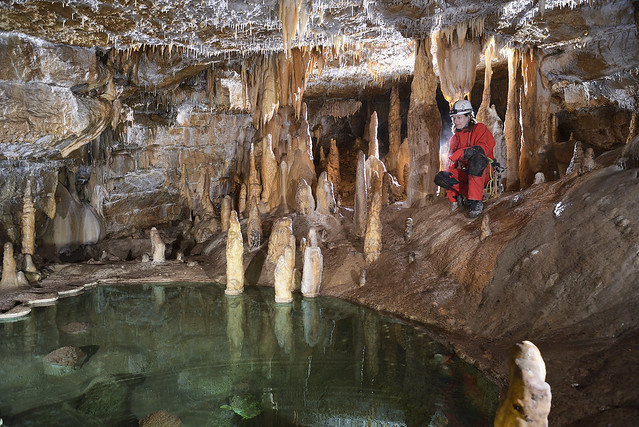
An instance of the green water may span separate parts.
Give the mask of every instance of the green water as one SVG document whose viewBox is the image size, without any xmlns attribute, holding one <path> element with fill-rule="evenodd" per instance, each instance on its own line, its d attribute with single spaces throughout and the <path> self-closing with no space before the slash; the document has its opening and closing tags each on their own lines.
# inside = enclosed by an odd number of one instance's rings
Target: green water
<svg viewBox="0 0 639 427">
<path fill-rule="evenodd" d="M 91 289 L 79 296 L 62 299 L 52 306 L 34 308 L 27 320 L 0 324 L 0 416 L 7 426 L 138 426 L 138 420 L 161 409 L 179 416 L 183 426 L 230 426 L 239 425 L 396 426 L 491 425 L 498 400 L 497 388 L 471 366 L 467 365 L 423 333 L 401 322 L 333 298 L 304 299 L 298 295 L 292 304 L 274 304 L 273 288 L 250 287 L 241 296 L 226 296 L 221 285 L 170 285 L 119 286 Z M 62 370 L 46 363 L 42 357 L 63 346 L 81 347 L 88 357 L 80 367 Z M 68 327 L 74 322 L 83 322 L 86 332 L 70 333 Z"/>
</svg>

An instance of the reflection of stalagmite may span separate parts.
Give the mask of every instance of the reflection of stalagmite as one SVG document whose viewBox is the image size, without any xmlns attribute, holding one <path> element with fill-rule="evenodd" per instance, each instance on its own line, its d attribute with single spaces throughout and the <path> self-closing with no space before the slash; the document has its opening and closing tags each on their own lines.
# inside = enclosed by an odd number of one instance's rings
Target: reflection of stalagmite
<svg viewBox="0 0 639 427">
<path fill-rule="evenodd" d="M 312 213 L 315 209 L 315 202 L 313 197 L 311 188 L 304 179 L 299 179 L 296 194 L 296 212 L 300 215 L 308 215 Z"/>
<path fill-rule="evenodd" d="M 267 206 L 269 211 L 277 207 L 278 201 L 278 184 L 277 179 L 279 167 L 273 151 L 272 142 L 272 137 L 269 133 L 263 140 L 262 144 L 261 176 L 262 174 L 262 202 Z"/>
<path fill-rule="evenodd" d="M 293 325 L 291 317 L 292 305 L 290 304 L 276 304 L 274 308 L 274 330 L 275 336 L 279 345 L 283 350 L 287 354 L 291 352 L 294 344 Z"/>
<path fill-rule="evenodd" d="M 304 299 L 301 303 L 302 314 L 303 318 L 304 335 L 306 343 L 311 347 L 313 347 L 319 343 L 321 327 L 321 320 L 319 302 L 315 299 Z"/>
<path fill-rule="evenodd" d="M 354 211 L 354 228 L 355 234 L 359 237 L 363 237 L 365 232 L 367 213 L 367 191 L 365 157 L 363 152 L 359 150 L 358 157 L 356 175 Z"/>
<path fill-rule="evenodd" d="M 331 139 L 330 144 L 330 148 L 327 160 L 327 165 L 326 169 L 327 175 L 327 179 L 332 182 L 335 199 L 339 205 L 341 198 L 341 182 L 339 160 L 339 154 L 335 139 Z"/>
<path fill-rule="evenodd" d="M 374 380 L 377 376 L 379 372 L 379 350 L 380 346 L 379 329 L 379 325 L 375 318 L 376 315 L 371 312 L 367 311 L 364 318 L 364 326 L 363 330 L 364 334 L 365 352 L 365 366 L 366 378 L 370 381 Z"/>
<path fill-rule="evenodd" d="M 319 295 L 320 288 L 322 280 L 323 266 L 323 258 L 320 247 L 314 246 L 314 247 L 306 246 L 304 254 L 304 263 L 301 287 L 302 294 L 306 297 L 315 297 Z"/>
<path fill-rule="evenodd" d="M 164 286 L 152 286 L 152 298 L 155 311 L 157 314 L 166 301 L 166 295 Z"/>
<path fill-rule="evenodd" d="M 13 244 L 7 241 L 4 245 L 3 265 L 2 276 L 0 282 L 0 291 L 12 291 L 22 288 L 18 282 L 16 267 L 14 256 Z"/>
<path fill-rule="evenodd" d="M 422 206 L 426 201 L 428 195 L 435 195 L 437 188 L 434 182 L 435 175 L 439 170 L 439 146 L 441 127 L 440 115 L 436 100 L 437 78 L 434 72 L 430 50 L 431 46 L 429 38 L 417 41 L 416 48 L 414 75 L 411 87 L 411 95 L 407 123 L 410 157 L 409 176 L 403 178 L 406 184 L 407 202 L 408 206 Z M 472 73 L 474 76 L 476 63 L 472 65 Z M 440 79 L 442 75 L 440 71 Z"/>
<path fill-rule="evenodd" d="M 518 190 L 520 182 L 519 179 L 519 156 L 521 149 L 521 129 L 519 119 L 519 107 L 517 73 L 519 67 L 520 59 L 519 52 L 514 49 L 508 49 L 508 87 L 507 106 L 504 124 L 504 132 L 506 143 L 506 189 L 511 190 Z"/>
<path fill-rule="evenodd" d="M 321 214 L 325 215 L 336 212 L 336 203 L 333 191 L 333 184 L 327 178 L 327 172 L 322 172 L 319 177 L 316 192 L 317 198 L 317 202 L 316 211 Z"/>
<path fill-rule="evenodd" d="M 278 258 L 275 269 L 274 276 L 275 302 L 280 303 L 287 303 L 292 302 L 293 299 L 291 290 L 293 286 L 293 273 L 295 260 L 294 257 L 294 251 L 287 245 L 282 255 Z"/>
<path fill-rule="evenodd" d="M 395 84 L 391 90 L 390 101 L 390 105 L 388 117 L 389 149 L 389 151 L 386 162 L 389 171 L 397 176 L 397 159 L 401 143 L 401 124 L 402 126 L 400 111 L 400 103 L 398 86 Z"/>
<path fill-rule="evenodd" d="M 251 251 L 259 248 L 261 244 L 262 238 L 262 227 L 260 215 L 258 205 L 258 200 L 254 196 L 249 203 L 249 212 L 246 230 L 248 243 L 248 247 L 249 251 Z"/>
<path fill-rule="evenodd" d="M 232 202 L 230 196 L 226 195 L 221 202 L 221 207 L 220 211 L 221 217 L 221 229 L 223 233 L 229 230 L 229 220 L 232 208 Z"/>
<path fill-rule="evenodd" d="M 244 284 L 243 253 L 243 241 L 239 222 L 236 211 L 231 211 L 226 247 L 226 272 L 227 280 L 225 293 L 228 295 L 236 295 L 243 292 Z"/>
<path fill-rule="evenodd" d="M 381 238 L 382 225 L 380 220 L 381 206 L 381 185 L 378 174 L 373 174 L 373 196 L 367 222 L 364 246 L 364 251 L 366 260 L 369 264 L 377 260 L 380 254 L 382 245 Z"/>
<path fill-rule="evenodd" d="M 276 264 L 279 257 L 283 254 L 285 249 L 289 244 L 289 236 L 291 236 L 293 232 L 292 227 L 292 220 L 288 216 L 275 221 L 272 227 L 268 245 L 268 250 L 266 262 L 272 264 Z"/>
<path fill-rule="evenodd" d="M 232 361 L 236 361 L 240 359 L 244 337 L 244 328 L 243 330 L 245 316 L 244 311 L 244 295 L 231 295 L 226 298 L 227 316 L 227 329 L 226 329 L 229 348 L 229 352 Z"/>
<path fill-rule="evenodd" d="M 166 245 L 163 241 L 158 230 L 154 226 L 150 232 L 151 246 L 152 258 L 153 262 L 157 263 L 165 261 L 165 257 Z"/>
<path fill-rule="evenodd" d="M 494 427 L 500 427 L 525 425 L 529 426 L 548 426 L 547 418 L 551 408 L 551 393 L 550 386 L 545 382 L 546 370 L 544 361 L 537 347 L 529 341 L 524 341 L 513 346 L 509 360 L 509 389 L 495 416 Z"/>
</svg>

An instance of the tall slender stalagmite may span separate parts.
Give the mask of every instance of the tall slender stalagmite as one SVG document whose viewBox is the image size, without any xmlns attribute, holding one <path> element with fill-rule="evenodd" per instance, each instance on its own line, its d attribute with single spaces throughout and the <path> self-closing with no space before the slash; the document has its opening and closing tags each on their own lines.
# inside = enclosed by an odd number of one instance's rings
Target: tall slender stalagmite
<svg viewBox="0 0 639 427">
<path fill-rule="evenodd" d="M 224 234 L 229 228 L 229 220 L 232 208 L 232 202 L 230 196 L 226 195 L 222 200 L 221 205 L 221 229 Z"/>
<path fill-rule="evenodd" d="M 369 126 L 369 148 L 368 155 L 366 159 L 366 177 L 368 196 L 372 194 L 371 184 L 372 186 L 372 177 L 373 173 L 377 173 L 380 177 L 383 176 L 386 171 L 386 167 L 379 158 L 379 144 L 377 136 L 378 124 L 378 120 L 377 113 L 374 111 L 371 115 Z"/>
<path fill-rule="evenodd" d="M 441 129 L 441 118 L 436 101 L 437 79 L 433 70 L 430 51 L 431 43 L 429 38 L 416 41 L 416 48 L 414 76 L 411 88 L 411 95 L 408 116 L 408 136 L 410 155 L 409 173 L 407 191 L 407 203 L 412 206 L 422 206 L 426 201 L 427 196 L 435 194 L 436 190 L 434 178 L 439 169 L 439 145 Z"/>
<path fill-rule="evenodd" d="M 277 180 L 279 167 L 273 151 L 272 142 L 272 138 L 269 133 L 262 141 L 262 158 L 261 162 L 262 188 L 262 202 L 267 206 L 269 211 L 277 207 L 278 201 L 278 190 L 279 188 Z"/>
<path fill-rule="evenodd" d="M 24 255 L 24 265 L 23 267 L 25 271 L 33 273 L 37 272 L 32 257 L 35 252 L 35 212 L 32 194 L 31 195 L 32 187 L 30 178 L 26 183 L 23 201 L 22 226 L 22 247 L 21 251 Z"/>
<path fill-rule="evenodd" d="M 365 232 L 367 213 L 367 190 L 366 175 L 365 156 L 363 152 L 359 150 L 357 164 L 355 190 L 354 211 L 353 217 L 355 234 L 360 237 L 364 236 Z"/>
<path fill-rule="evenodd" d="M 542 53 L 536 49 L 528 48 L 522 59 L 522 74 L 524 78 L 524 83 L 521 104 L 522 131 L 521 146 L 521 154 L 519 168 L 520 188 L 527 188 L 533 184 L 536 172 L 542 172 L 548 180 L 558 175 L 558 169 L 552 153 L 551 109 L 551 91 L 544 79 L 539 68 Z"/>
<path fill-rule="evenodd" d="M 380 218 L 382 202 L 381 180 L 378 174 L 374 171 L 372 178 L 373 182 L 371 186 L 373 194 L 370 210 L 368 214 L 364 246 L 364 252 L 367 263 L 371 263 L 377 260 L 381 252 L 382 243 L 381 238 L 382 226 Z"/>
<path fill-rule="evenodd" d="M 504 130 L 507 150 L 506 157 L 506 188 L 510 190 L 518 190 L 520 186 L 519 173 L 519 162 L 521 143 L 521 128 L 519 120 L 518 73 L 520 58 L 519 52 L 514 49 L 508 49 L 508 78 L 509 76 L 508 89 L 507 108 L 505 117 Z"/>
<path fill-rule="evenodd" d="M 327 176 L 328 180 L 332 182 L 334 194 L 337 204 L 339 204 L 341 200 L 341 180 L 340 173 L 339 156 L 339 152 L 335 140 L 331 138 L 330 143 L 330 148 L 329 153 L 327 159 Z"/>
<path fill-rule="evenodd" d="M 379 158 L 379 145 L 377 136 L 378 124 L 378 119 L 377 112 L 373 111 L 370 118 L 369 127 L 369 142 L 368 157 L 373 157 Z"/>
<path fill-rule="evenodd" d="M 292 293 L 293 273 L 295 261 L 294 254 L 294 250 L 292 250 L 290 246 L 286 246 L 283 253 L 277 260 L 274 275 L 275 302 L 280 303 L 289 303 L 293 301 Z"/>
<path fill-rule="evenodd" d="M 236 295 L 243 292 L 244 284 L 243 253 L 243 240 L 239 222 L 237 212 L 233 210 L 230 215 L 226 247 L 226 278 L 227 280 L 225 294 L 230 295 Z"/>
<path fill-rule="evenodd" d="M 21 288 L 21 287 L 18 281 L 16 263 L 14 256 L 13 244 L 9 242 L 4 243 L 3 264 L 2 274 L 0 282 L 0 291 L 13 291 Z"/>
<path fill-rule="evenodd" d="M 210 198 L 210 173 L 209 169 L 205 167 L 201 169 L 202 188 L 201 201 L 204 212 L 207 215 L 214 215 L 215 211 L 213 204 Z"/>
<path fill-rule="evenodd" d="M 397 159 L 401 143 L 401 127 L 400 102 L 398 86 L 396 84 L 391 90 L 390 101 L 390 105 L 388 117 L 389 149 L 389 152 L 386 161 L 386 165 L 388 169 L 392 174 L 397 175 Z"/>
</svg>

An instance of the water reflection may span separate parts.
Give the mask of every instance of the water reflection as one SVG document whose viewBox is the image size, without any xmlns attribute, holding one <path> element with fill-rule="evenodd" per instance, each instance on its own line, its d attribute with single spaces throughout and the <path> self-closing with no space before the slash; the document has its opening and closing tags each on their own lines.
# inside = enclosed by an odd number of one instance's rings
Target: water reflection
<svg viewBox="0 0 639 427">
<path fill-rule="evenodd" d="M 179 416 L 185 426 L 272 425 L 490 425 L 498 399 L 496 388 L 472 368 L 453 357 L 446 349 L 405 324 L 338 300 L 325 298 L 303 299 L 297 295 L 292 304 L 273 304 L 273 288 L 246 288 L 243 295 L 226 296 L 221 285 L 151 285 L 92 289 L 77 297 L 60 300 L 56 306 L 34 308 L 31 317 L 21 322 L 0 324 L 0 378 L 0 414 L 6 425 L 132 425 L 151 412 L 166 410 Z M 82 367 L 55 378 L 45 373 L 43 356 L 63 346 L 74 346 L 93 351 Z M 114 409 L 104 417 L 105 404 Z"/>
</svg>

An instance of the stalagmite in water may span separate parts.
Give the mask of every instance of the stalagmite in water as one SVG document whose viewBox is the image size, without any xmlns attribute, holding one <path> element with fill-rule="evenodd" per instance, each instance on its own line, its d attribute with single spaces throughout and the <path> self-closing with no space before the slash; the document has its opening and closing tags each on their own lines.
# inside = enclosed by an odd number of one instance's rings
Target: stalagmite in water
<svg viewBox="0 0 639 427">
<path fill-rule="evenodd" d="M 277 207 L 278 201 L 278 184 L 277 179 L 279 167 L 273 151 L 272 142 L 272 138 L 269 133 L 263 140 L 261 165 L 262 165 L 261 173 L 262 177 L 262 202 L 267 206 L 269 211 Z"/>
<path fill-rule="evenodd" d="M 165 254 L 166 246 L 162 239 L 158 230 L 154 226 L 150 232 L 151 245 L 152 257 L 153 262 L 158 263 L 165 261 Z"/>
<path fill-rule="evenodd" d="M 409 177 L 404 179 L 406 184 L 407 202 L 408 206 L 421 206 L 427 201 L 427 196 L 435 194 L 437 189 L 434 183 L 434 178 L 440 167 L 439 156 L 439 145 L 441 129 L 440 115 L 436 100 L 437 78 L 433 69 L 430 50 L 431 44 L 429 38 L 417 41 L 416 48 L 414 76 L 411 87 L 411 96 L 407 122 L 408 126 L 408 140 L 410 155 Z M 475 74 L 475 63 L 472 70 Z"/>
<path fill-rule="evenodd" d="M 232 206 L 232 202 L 230 197 L 231 196 L 227 195 L 222 199 L 220 212 L 221 216 L 221 229 L 223 233 L 229 230 L 229 223 Z"/>
<path fill-rule="evenodd" d="M 294 256 L 294 252 L 288 244 L 284 250 L 283 254 L 279 256 L 276 265 L 274 275 L 275 302 L 280 303 L 287 303 L 292 302 L 293 274 L 295 261 Z"/>
<path fill-rule="evenodd" d="M 520 183 L 519 178 L 519 159 L 521 144 L 521 129 L 519 119 L 519 103 L 517 77 L 517 71 L 519 67 L 520 59 L 518 51 L 514 49 L 508 49 L 508 89 L 507 106 L 504 125 L 504 132 L 506 143 L 506 189 L 511 190 L 519 190 Z"/>
<path fill-rule="evenodd" d="M 378 175 L 375 173 L 373 176 L 373 195 L 370 209 L 368 216 L 365 239 L 364 246 L 364 252 L 367 263 L 369 264 L 377 260 L 380 254 L 382 245 L 381 237 L 382 227 L 380 216 L 381 212 L 381 183 Z"/>
<path fill-rule="evenodd" d="M 226 278 L 227 280 L 225 294 L 230 295 L 236 295 L 243 292 L 244 284 L 243 253 L 243 240 L 238 217 L 236 211 L 231 211 L 228 230 L 226 248 Z"/>
<path fill-rule="evenodd" d="M 277 259 L 284 253 L 284 249 L 289 245 L 289 236 L 292 235 L 292 220 L 288 217 L 278 219 L 274 222 L 269 239 L 267 256 L 266 261 L 269 263 L 273 264 L 277 263 Z"/>
<path fill-rule="evenodd" d="M 260 215 L 258 205 L 258 200 L 254 196 L 249 203 L 249 212 L 246 231 L 247 235 L 248 245 L 249 251 L 251 251 L 259 248 L 261 244 L 262 240 L 262 227 Z"/>
<path fill-rule="evenodd" d="M 365 157 L 364 152 L 360 151 L 358 153 L 358 158 L 356 174 L 355 192 L 354 211 L 354 228 L 355 234 L 359 237 L 363 237 L 365 233 L 367 213 L 367 191 Z"/>
<path fill-rule="evenodd" d="M 542 357 L 537 347 L 529 341 L 524 341 L 513 346 L 509 360 L 509 387 L 506 395 L 496 414 L 494 423 L 494 427 L 521 426 L 545 427 L 549 424 L 547 418 L 551 408 L 551 390 L 549 384 L 545 382 L 546 368 Z"/>
<path fill-rule="evenodd" d="M 333 193 L 333 186 L 331 182 L 327 179 L 327 172 L 322 172 L 318 181 L 316 192 L 317 198 L 317 202 L 316 211 L 321 214 L 325 215 L 336 212 L 336 202 Z"/>
<path fill-rule="evenodd" d="M 302 293 L 306 297 L 314 297 L 319 295 L 322 278 L 323 268 L 323 258 L 320 247 L 315 246 L 306 246 L 304 254 L 304 263 L 301 288 Z"/>
<path fill-rule="evenodd" d="M 401 127 L 400 102 L 398 86 L 395 84 L 391 90 L 390 103 L 388 118 L 389 150 L 386 162 L 389 171 L 397 176 L 397 159 L 401 143 Z"/>
<path fill-rule="evenodd" d="M 300 179 L 298 183 L 296 195 L 296 212 L 300 215 L 310 215 L 315 209 L 315 202 L 313 197 L 311 188 L 304 179 Z"/>
<path fill-rule="evenodd" d="M 339 160 L 339 152 L 335 140 L 331 138 L 330 144 L 330 148 L 329 153 L 327 159 L 327 165 L 326 169 L 327 175 L 327 179 L 332 182 L 333 186 L 334 195 L 337 203 L 339 204 L 341 199 L 341 182 Z"/>
<path fill-rule="evenodd" d="M 226 304 L 227 314 L 226 318 L 227 324 L 226 332 L 229 345 L 229 352 L 232 360 L 235 361 L 239 360 L 241 356 L 242 345 L 244 341 L 245 305 L 244 295 L 238 294 L 226 294 L 231 296 L 226 298 Z"/>
<path fill-rule="evenodd" d="M 16 263 L 14 256 L 13 244 L 7 241 L 4 245 L 3 263 L 2 276 L 0 282 L 0 291 L 4 292 L 7 291 L 13 291 L 21 288 L 17 278 Z"/>
</svg>

